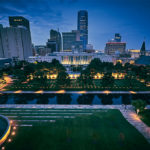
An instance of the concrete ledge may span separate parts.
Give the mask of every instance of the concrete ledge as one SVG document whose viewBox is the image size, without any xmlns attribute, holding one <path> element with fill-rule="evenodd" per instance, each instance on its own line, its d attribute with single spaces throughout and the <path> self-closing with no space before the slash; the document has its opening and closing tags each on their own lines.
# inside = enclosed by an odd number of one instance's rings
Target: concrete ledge
<svg viewBox="0 0 150 150">
<path fill-rule="evenodd" d="M 55 91 L 41 91 L 43 90 L 35 91 L 25 91 L 19 90 L 17 91 L 0 91 L 1 94 L 150 94 L 150 91 L 106 91 L 108 90 L 102 91 L 67 91 L 63 90 Z"/>
<path fill-rule="evenodd" d="M 0 115 L 0 118 L 3 118 L 6 122 L 7 120 L 7 128 L 3 135 L 2 136 L 1 138 L 0 136 L 0 145 L 2 145 L 6 140 L 10 133 L 11 127 L 10 123 L 7 117 L 6 117 L 2 115 Z"/>
</svg>

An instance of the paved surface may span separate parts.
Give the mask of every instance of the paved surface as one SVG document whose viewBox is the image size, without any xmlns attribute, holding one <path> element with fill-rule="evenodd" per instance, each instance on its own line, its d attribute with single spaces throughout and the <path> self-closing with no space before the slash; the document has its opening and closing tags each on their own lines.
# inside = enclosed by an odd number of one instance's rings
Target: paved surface
<svg viewBox="0 0 150 150">
<path fill-rule="evenodd" d="M 12 105 L 8 105 L 4 104 L 6 105 L 0 105 L 0 108 L 7 108 L 2 111 L 1 109 L 1 114 L 2 112 L 5 116 L 5 112 L 8 116 L 8 112 L 9 108 L 18 108 L 18 110 L 12 110 L 11 112 L 14 113 L 23 113 L 21 112 L 25 110 L 19 110 L 21 108 L 25 108 L 30 110 L 25 111 L 25 115 L 24 117 L 23 115 L 21 120 L 19 120 L 21 118 L 16 119 L 18 120 L 22 122 L 25 121 L 26 123 L 26 124 L 19 124 L 22 126 L 29 126 L 33 125 L 27 124 L 28 123 L 27 122 L 31 123 L 32 121 L 35 122 L 42 121 L 51 121 L 53 117 L 54 121 L 55 119 L 64 117 L 67 118 L 74 118 L 74 116 L 68 116 L 70 115 L 65 112 L 64 113 L 65 116 L 59 116 L 59 114 L 56 116 L 49 116 L 43 115 L 45 116 L 40 116 L 36 117 L 36 115 L 37 111 L 43 113 L 44 109 L 43 111 L 42 108 L 48 109 L 45 111 L 49 111 L 47 113 L 54 111 L 53 114 L 57 109 L 57 111 L 60 109 L 68 109 L 67 111 L 72 111 L 74 114 L 74 110 L 70 110 L 72 109 L 76 109 L 80 114 L 81 109 L 92 109 L 92 111 L 95 109 L 116 109 L 120 110 L 120 111 L 127 121 L 137 129 L 147 140 L 150 144 L 150 127 L 143 123 L 135 112 L 132 106 L 130 105 L 128 105 L 125 109 L 125 106 L 121 105 Z M 32 110 L 32 108 L 35 112 L 32 117 L 27 115 L 29 113 L 27 112 Z M 13 115 L 8 117 L 13 118 L 15 119 L 16 116 L 17 118 L 16 114 L 11 114 Z M 150 109 L 150 105 L 146 107 Z M 87 116 L 88 114 L 90 112 L 87 112 Z M 32 118 L 35 118 L 34 121 L 33 120 Z M 40 120 L 39 119 L 35 119 L 38 118 L 40 118 Z M 65 111 L 67 110 L 63 110 Z M 48 119 L 49 117 L 49 120 Z"/>
<path fill-rule="evenodd" d="M 119 109 L 120 111 L 123 115 L 126 120 L 132 125 L 146 138 L 149 143 L 150 143 L 150 127 L 149 127 L 144 123 L 140 120 L 139 116 L 134 112 L 136 111 L 131 110 Z"/>
</svg>

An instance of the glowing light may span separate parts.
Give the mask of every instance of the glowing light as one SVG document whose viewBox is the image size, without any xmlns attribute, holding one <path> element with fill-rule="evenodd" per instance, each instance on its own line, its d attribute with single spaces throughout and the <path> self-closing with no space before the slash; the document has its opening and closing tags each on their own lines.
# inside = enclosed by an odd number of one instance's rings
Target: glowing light
<svg viewBox="0 0 150 150">
<path fill-rule="evenodd" d="M 10 123 L 11 125 L 13 122 L 13 120 L 11 120 Z"/>
<path fill-rule="evenodd" d="M 42 94 L 43 92 L 43 90 L 39 90 L 39 91 L 34 92 L 37 94 Z"/>
<path fill-rule="evenodd" d="M 56 91 L 57 94 L 62 94 L 66 92 L 65 90 L 59 90 L 61 91 Z"/>
<path fill-rule="evenodd" d="M 16 126 L 15 127 L 14 125 L 13 130 L 16 130 Z"/>
<path fill-rule="evenodd" d="M 136 92 L 132 91 L 129 92 L 132 94 L 136 94 Z"/>
<path fill-rule="evenodd" d="M 15 132 L 12 132 L 13 137 L 15 134 Z"/>
<path fill-rule="evenodd" d="M 5 150 L 5 147 L 2 147 L 2 150 Z"/>
<path fill-rule="evenodd" d="M 11 142 L 13 140 L 9 139 L 8 138 L 8 142 Z"/>
<path fill-rule="evenodd" d="M 80 94 L 86 94 L 88 92 L 84 91 L 81 91 L 76 93 Z"/>
<path fill-rule="evenodd" d="M 22 90 L 17 90 L 19 91 L 15 91 L 14 93 L 22 93 Z"/>
<path fill-rule="evenodd" d="M 102 92 L 105 94 L 110 94 L 112 92 L 107 90 Z"/>
<path fill-rule="evenodd" d="M 133 113 L 130 113 L 130 116 L 135 120 L 141 122 L 141 121 L 137 114 Z"/>
</svg>

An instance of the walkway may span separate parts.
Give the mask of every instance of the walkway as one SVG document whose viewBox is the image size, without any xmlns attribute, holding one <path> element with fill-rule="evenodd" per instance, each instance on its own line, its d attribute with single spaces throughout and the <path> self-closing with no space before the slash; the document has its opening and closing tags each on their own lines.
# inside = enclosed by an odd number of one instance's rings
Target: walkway
<svg viewBox="0 0 150 150">
<path fill-rule="evenodd" d="M 4 76 L 4 80 L 6 81 L 6 85 L 5 83 L 4 85 L 0 87 L 0 91 L 4 91 L 4 88 L 10 84 L 12 83 L 12 79 L 8 76 Z"/>
<path fill-rule="evenodd" d="M 120 111 L 123 115 L 126 120 L 132 125 L 146 138 L 149 143 L 150 143 L 150 127 L 149 127 L 144 123 L 140 120 L 139 116 L 134 112 L 136 111 L 131 110 L 119 109 Z"/>
</svg>

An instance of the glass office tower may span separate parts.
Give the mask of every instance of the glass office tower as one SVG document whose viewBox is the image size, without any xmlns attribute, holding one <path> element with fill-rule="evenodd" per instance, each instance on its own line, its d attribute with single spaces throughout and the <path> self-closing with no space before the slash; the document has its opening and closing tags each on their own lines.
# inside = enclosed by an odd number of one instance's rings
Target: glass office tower
<svg viewBox="0 0 150 150">
<path fill-rule="evenodd" d="M 88 45 L 88 12 L 85 10 L 80 10 L 78 13 L 78 25 L 77 29 L 79 30 L 80 34 L 80 39 L 83 43 L 83 48 L 85 51 L 86 47 L 87 43 Z"/>
</svg>

